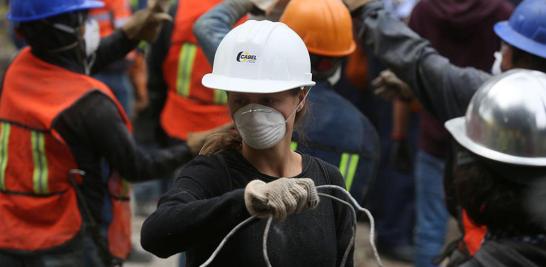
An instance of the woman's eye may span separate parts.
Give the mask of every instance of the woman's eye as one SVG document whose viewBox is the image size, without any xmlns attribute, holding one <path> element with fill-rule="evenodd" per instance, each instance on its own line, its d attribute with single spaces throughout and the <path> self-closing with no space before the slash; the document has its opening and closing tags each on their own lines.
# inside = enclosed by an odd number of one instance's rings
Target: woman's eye
<svg viewBox="0 0 546 267">
<path fill-rule="evenodd" d="M 264 98 L 266 99 L 262 99 L 262 104 L 267 106 L 271 106 L 271 105 L 275 104 L 276 100 L 275 102 L 275 99 L 269 98 Z"/>
<path fill-rule="evenodd" d="M 244 99 L 234 99 L 233 104 L 237 105 L 235 106 L 240 106 L 244 105 L 245 102 Z"/>
</svg>

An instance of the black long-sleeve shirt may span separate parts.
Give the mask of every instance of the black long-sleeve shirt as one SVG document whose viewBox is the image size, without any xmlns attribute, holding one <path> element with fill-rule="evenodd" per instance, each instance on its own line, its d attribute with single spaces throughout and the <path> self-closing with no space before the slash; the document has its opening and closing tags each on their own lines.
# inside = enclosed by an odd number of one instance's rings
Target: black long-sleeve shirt
<svg viewBox="0 0 546 267">
<path fill-rule="evenodd" d="M 170 173 L 190 159 L 191 155 L 188 148 L 184 145 L 156 151 L 143 151 L 137 145 L 122 119 L 114 103 L 102 93 L 95 91 L 83 97 L 57 117 L 52 126 L 68 144 L 80 169 L 86 173 L 83 183 L 82 189 L 94 218 L 101 223 L 101 214 L 107 189 L 107 179 L 110 171 L 115 170 L 128 181 L 135 182 L 151 179 Z M 122 58 L 130 51 L 135 48 L 137 43 L 129 40 L 122 31 L 118 31 L 101 41 L 92 70 L 98 71 L 112 62 Z M 40 59 L 78 73 L 82 73 L 84 69 L 68 56 L 43 55 L 37 54 Z"/>
<path fill-rule="evenodd" d="M 141 244 L 147 250 L 161 257 L 168 257 L 182 251 L 187 251 L 187 266 L 198 266 L 206 260 L 228 232 L 235 226 L 250 216 L 244 204 L 244 188 L 250 180 L 258 179 L 269 182 L 278 178 L 262 174 L 256 169 L 237 151 L 226 151 L 212 156 L 199 156 L 185 166 L 180 172 L 175 184 L 168 193 L 161 198 L 158 208 L 144 223 L 141 234 Z M 314 209 L 291 215 L 283 222 L 273 221 L 269 234 L 268 249 L 269 257 L 273 266 L 339 266 L 353 233 L 351 211 L 344 205 L 322 197 L 319 206 Z M 257 220 L 239 230 L 228 242 L 210 266 L 263 266 L 262 241 L 266 220 Z M 293 179 L 307 177 L 313 179 L 316 185 L 332 184 L 343 186 L 343 178 L 336 168 L 311 156 L 303 155 L 303 172 Z M 345 199 L 341 193 L 331 190 L 318 190 Z M 353 266 L 352 251 L 345 266 Z"/>
</svg>

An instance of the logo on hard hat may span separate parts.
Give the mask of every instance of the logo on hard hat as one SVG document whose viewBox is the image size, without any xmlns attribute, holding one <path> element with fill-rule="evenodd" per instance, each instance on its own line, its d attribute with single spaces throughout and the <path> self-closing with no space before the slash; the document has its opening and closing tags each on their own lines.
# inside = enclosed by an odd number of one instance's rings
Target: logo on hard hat
<svg viewBox="0 0 546 267">
<path fill-rule="evenodd" d="M 244 51 L 238 52 L 236 60 L 239 62 L 254 63 L 255 63 L 257 59 L 256 55 L 253 55 L 248 52 Z"/>
</svg>

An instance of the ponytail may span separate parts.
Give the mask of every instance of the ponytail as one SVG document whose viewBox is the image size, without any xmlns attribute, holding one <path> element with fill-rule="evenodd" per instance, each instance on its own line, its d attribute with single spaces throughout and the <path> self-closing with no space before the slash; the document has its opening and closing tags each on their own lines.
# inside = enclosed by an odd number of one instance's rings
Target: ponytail
<svg viewBox="0 0 546 267">
<path fill-rule="evenodd" d="M 242 150 L 242 139 L 240 135 L 237 130 L 233 128 L 229 128 L 229 129 L 218 132 L 210 135 L 206 140 L 199 154 L 202 155 L 209 155 L 217 153 L 226 150 Z"/>
</svg>

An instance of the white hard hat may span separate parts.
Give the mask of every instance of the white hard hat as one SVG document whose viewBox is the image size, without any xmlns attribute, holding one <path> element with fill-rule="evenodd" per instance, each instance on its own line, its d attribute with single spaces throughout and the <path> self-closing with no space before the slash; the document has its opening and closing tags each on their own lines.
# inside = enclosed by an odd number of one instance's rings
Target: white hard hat
<svg viewBox="0 0 546 267">
<path fill-rule="evenodd" d="M 309 53 L 303 41 L 296 33 L 283 23 L 278 22 L 249 20 L 229 32 L 220 43 L 215 55 L 212 73 L 206 74 L 202 80 L 202 84 L 209 88 L 235 92 L 254 93 L 275 93 L 301 87 L 316 85 L 312 78 Z"/>
</svg>

